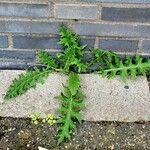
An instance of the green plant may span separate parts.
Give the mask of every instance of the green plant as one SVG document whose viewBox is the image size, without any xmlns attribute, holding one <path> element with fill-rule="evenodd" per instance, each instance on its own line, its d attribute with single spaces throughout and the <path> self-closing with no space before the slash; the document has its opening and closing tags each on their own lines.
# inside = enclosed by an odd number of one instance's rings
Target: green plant
<svg viewBox="0 0 150 150">
<path fill-rule="evenodd" d="M 25 73 L 20 74 L 19 77 L 13 80 L 11 85 L 9 87 L 5 95 L 5 99 L 9 99 L 25 93 L 28 89 L 33 88 L 31 87 L 35 88 L 37 82 L 41 82 L 43 85 L 44 81 L 43 78 L 47 76 L 53 71 L 68 73 L 70 71 L 75 71 L 80 73 L 86 71 L 87 66 L 82 62 L 83 50 L 86 46 L 84 45 L 80 46 L 79 39 L 79 37 L 75 34 L 68 28 L 66 27 L 62 24 L 60 30 L 60 42 L 59 42 L 63 47 L 64 45 L 64 51 L 61 52 L 57 54 L 57 59 L 56 58 L 52 58 L 48 53 L 43 50 L 39 50 L 37 56 L 38 54 L 39 61 L 46 67 L 41 69 L 40 69 L 36 67 L 31 70 L 27 70 L 27 72 Z M 57 64 L 56 61 L 56 59 L 57 60 Z"/>
<path fill-rule="evenodd" d="M 45 118 L 43 119 L 41 119 L 41 116 L 39 112 L 35 112 L 29 116 L 31 118 L 31 122 L 34 124 L 37 124 L 42 121 L 44 123 L 48 123 L 50 125 L 54 124 L 55 122 L 56 124 L 56 119 L 54 119 L 54 115 L 52 114 L 47 114 Z"/>
<path fill-rule="evenodd" d="M 31 121 L 32 123 L 37 124 L 38 124 L 38 123 L 40 119 L 40 113 L 36 112 L 34 112 L 31 116 L 30 114 Z"/>
<path fill-rule="evenodd" d="M 72 32 L 72 30 L 63 25 L 62 24 L 60 30 L 59 34 L 60 36 L 60 40 L 59 44 L 61 44 L 65 50 L 60 53 L 57 54 L 57 56 L 59 59 L 60 62 L 61 60 L 62 66 L 64 71 L 68 72 L 70 71 L 85 72 L 87 67 L 82 61 L 83 57 L 83 50 L 85 49 L 86 45 L 80 45 L 79 39 L 80 40 L 78 35 Z"/>
<path fill-rule="evenodd" d="M 101 49 L 92 49 L 93 60 L 92 61 L 95 65 L 95 63 L 99 63 L 102 67 L 104 67 L 110 64 L 111 63 L 115 64 L 116 62 L 120 61 L 120 59 L 119 55 L 111 51 L 109 51 Z"/>
<path fill-rule="evenodd" d="M 59 44 L 63 46 L 64 50 L 62 52 L 58 53 L 56 58 L 54 58 L 47 53 L 47 52 L 43 50 L 39 50 L 37 55 L 38 55 L 39 60 L 43 66 L 43 68 L 38 68 L 36 67 L 31 70 L 27 70 L 26 73 L 19 75 L 19 77 L 13 80 L 5 95 L 5 99 L 9 99 L 25 93 L 29 89 L 36 86 L 36 83 L 39 82 L 44 83 L 44 77 L 47 77 L 50 73 L 54 71 L 58 72 L 62 72 L 69 75 L 68 81 L 66 85 L 63 85 L 65 91 L 60 94 L 62 95 L 55 97 L 61 102 L 61 106 L 59 110 L 59 117 L 57 121 L 58 125 L 58 145 L 66 139 L 70 138 L 73 129 L 76 128 L 77 123 L 81 121 L 81 117 L 80 110 L 85 106 L 83 101 L 85 97 L 81 91 L 80 86 L 79 74 L 87 71 L 92 65 L 96 65 L 96 73 L 98 73 L 109 78 L 113 78 L 116 75 L 120 75 L 124 82 L 128 76 L 132 76 L 134 78 L 139 74 L 145 75 L 147 71 L 150 67 L 150 59 L 144 59 L 138 55 L 132 57 L 127 55 L 125 59 L 121 59 L 121 57 L 115 53 L 108 51 L 100 49 L 92 49 L 92 60 L 85 63 L 83 61 L 83 51 L 86 45 L 80 45 L 80 39 L 78 35 L 72 32 L 73 31 L 62 24 L 60 28 L 59 36 L 60 34 L 60 40 Z M 47 114 L 47 117 L 42 121 L 50 124 L 55 122 L 53 116 Z M 39 119 L 39 115 L 34 113 L 31 117 L 33 122 L 37 124 Z"/>
<path fill-rule="evenodd" d="M 9 99 L 17 96 L 20 95 L 24 94 L 26 91 L 32 87 L 35 87 L 37 82 L 39 82 L 43 83 L 43 77 L 49 76 L 48 75 L 50 72 L 49 68 L 44 68 L 40 70 L 41 69 L 35 68 L 33 69 L 35 70 L 30 70 L 25 73 L 25 74 L 23 73 L 19 75 L 19 77 L 13 80 L 11 85 L 9 87 L 5 95 L 5 99 Z"/>
<path fill-rule="evenodd" d="M 64 73 L 69 74 L 69 78 L 67 87 L 64 86 L 65 90 L 65 94 L 58 97 L 57 97 L 60 101 L 61 97 L 61 96 L 65 97 L 67 101 L 65 103 L 62 98 L 63 103 L 62 104 L 61 111 L 66 109 L 66 112 L 64 112 L 60 113 L 58 123 L 60 125 L 58 135 L 59 138 L 58 141 L 59 144 L 65 139 L 70 137 L 71 129 L 75 126 L 75 122 L 80 120 L 80 115 L 79 111 L 82 107 L 81 98 L 83 98 L 83 95 L 79 89 L 80 82 L 79 81 L 79 77 L 78 73 L 85 72 L 87 67 L 82 61 L 83 51 L 83 49 L 87 46 L 83 45 L 84 46 L 80 45 L 79 38 L 79 37 L 68 28 L 66 27 L 62 24 L 60 30 L 60 41 L 59 43 L 64 47 L 64 51 L 60 52 L 55 59 L 51 57 L 48 53 L 43 50 L 39 50 L 38 52 L 38 56 L 39 60 L 44 66 L 44 68 L 40 69 L 36 67 L 31 70 L 27 70 L 27 72 L 22 74 L 17 78 L 13 80 L 5 95 L 5 99 L 9 99 L 15 97 L 24 93 L 29 89 L 36 86 L 36 83 L 39 82 L 44 83 L 44 82 L 43 78 L 53 71 L 63 72 Z M 52 116 L 49 115 L 42 121 L 50 124 L 56 121 L 54 120 L 53 120 Z M 31 116 L 32 120 L 35 124 L 37 124 L 39 119 L 39 115 L 35 113 Z M 66 91 L 67 89 L 68 91 L 67 93 Z M 77 73 L 72 73 L 75 72 Z M 64 119 L 67 118 L 69 119 Z"/>
<path fill-rule="evenodd" d="M 81 117 L 80 110 L 84 107 L 84 103 L 83 101 L 85 97 L 81 90 L 80 89 L 79 85 L 80 87 L 79 75 L 75 73 L 71 72 L 69 75 L 69 79 L 68 80 L 67 85 L 63 85 L 64 89 L 64 93 L 61 93 L 61 95 L 56 97 L 57 99 L 61 101 L 62 105 L 60 109 L 58 110 L 60 115 L 58 121 L 59 126 L 58 129 L 58 144 L 59 144 L 64 141 L 64 140 L 68 138 L 70 139 L 70 133 L 72 133 L 72 129 L 75 129 L 76 127 L 76 122 L 81 122 Z"/>
<path fill-rule="evenodd" d="M 123 81 L 127 81 L 125 80 L 130 76 L 134 79 L 135 79 L 137 75 L 146 75 L 146 73 L 150 67 L 150 61 L 149 59 L 145 59 L 138 55 L 132 56 L 126 56 L 125 59 L 121 59 L 117 54 L 110 52 L 112 51 L 107 51 L 95 49 L 94 48 L 93 53 L 96 58 L 96 62 L 97 61 L 101 60 L 103 67 L 100 68 L 98 72 L 100 74 L 109 78 L 114 78 L 117 74 L 118 76 L 119 74 Z"/>
<path fill-rule="evenodd" d="M 50 125 L 54 124 L 55 122 L 56 124 L 56 119 L 55 119 L 53 114 L 47 114 L 46 118 L 45 118 L 41 121 L 44 123 L 48 123 Z"/>
</svg>

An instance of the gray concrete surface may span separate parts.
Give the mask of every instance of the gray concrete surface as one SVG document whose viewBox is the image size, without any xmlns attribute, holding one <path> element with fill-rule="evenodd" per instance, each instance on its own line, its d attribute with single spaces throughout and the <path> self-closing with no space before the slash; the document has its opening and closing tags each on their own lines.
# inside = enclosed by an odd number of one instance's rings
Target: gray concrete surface
<svg viewBox="0 0 150 150">
<path fill-rule="evenodd" d="M 110 80 L 103 78 L 98 75 L 90 74 L 81 75 L 81 86 L 87 97 L 85 101 L 86 105 L 86 109 L 82 112 L 84 120 L 97 121 L 105 120 L 106 121 L 125 121 L 129 122 L 146 120 L 144 121 L 150 121 L 150 96 L 149 89 L 147 81 L 145 77 L 138 77 L 135 81 L 128 80 L 126 84 L 120 81 L 119 77 L 112 80 Z M 0 116 L 25 117 L 29 116 L 34 112 L 40 112 L 43 116 L 48 113 L 56 113 L 56 109 L 57 109 L 59 105 L 58 101 L 53 98 L 58 95 L 63 90 L 62 83 L 65 83 L 67 76 L 60 74 L 50 74 L 46 81 L 44 85 L 38 84 L 36 89 L 31 89 L 25 94 L 9 101 L 4 101 L 3 96 L 5 93 L 7 88 L 11 82 L 15 77 L 23 71 L 10 71 L 6 70 L 4 71 L 0 71 Z"/>
</svg>

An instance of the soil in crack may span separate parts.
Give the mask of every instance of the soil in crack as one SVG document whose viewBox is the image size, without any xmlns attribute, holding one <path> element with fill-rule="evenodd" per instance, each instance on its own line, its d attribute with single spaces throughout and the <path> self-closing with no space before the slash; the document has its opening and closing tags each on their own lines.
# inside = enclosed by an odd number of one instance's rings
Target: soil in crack
<svg viewBox="0 0 150 150">
<path fill-rule="evenodd" d="M 65 150 L 63 149 L 72 150 L 110 150 L 150 150 L 150 122 L 134 123 L 130 123 L 108 122 L 92 122 L 84 121 L 78 126 L 77 130 L 73 132 L 71 140 L 68 140 L 64 143 L 57 147 L 57 136 L 56 138 L 57 130 L 57 124 L 51 126 L 46 124 L 40 123 L 36 125 L 31 123 L 30 119 L 8 118 L 0 118 L 0 150 L 38 150 L 38 146 L 46 148 L 50 150 Z"/>
</svg>

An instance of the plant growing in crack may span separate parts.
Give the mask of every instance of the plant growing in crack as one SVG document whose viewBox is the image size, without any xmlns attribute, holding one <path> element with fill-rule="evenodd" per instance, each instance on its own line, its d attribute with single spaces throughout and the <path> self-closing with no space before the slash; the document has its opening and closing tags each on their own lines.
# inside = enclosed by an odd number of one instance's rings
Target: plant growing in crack
<svg viewBox="0 0 150 150">
<path fill-rule="evenodd" d="M 40 113 L 39 112 L 35 112 L 29 116 L 31 118 L 31 122 L 34 124 L 38 124 L 40 119 Z"/>
<path fill-rule="evenodd" d="M 65 90 L 64 91 L 60 96 L 56 97 L 59 101 L 60 99 L 62 103 L 61 109 L 60 107 L 59 112 L 60 113 L 58 121 L 57 121 L 59 126 L 58 129 L 58 144 L 59 144 L 65 140 L 65 139 L 70 138 L 71 131 L 76 127 L 76 122 L 80 122 L 81 120 L 81 116 L 80 111 L 83 105 L 84 94 L 81 91 L 79 85 L 80 87 L 79 73 L 84 72 L 86 72 L 87 65 L 83 63 L 82 58 L 83 60 L 83 51 L 86 46 L 84 45 L 80 45 L 79 42 L 79 36 L 71 31 L 71 30 L 62 24 L 60 30 L 60 41 L 59 43 L 64 47 L 64 51 L 57 54 L 57 58 L 55 59 L 51 57 L 48 53 L 43 50 L 39 50 L 38 53 L 38 57 L 41 63 L 45 66 L 41 69 L 40 69 L 36 67 L 32 70 L 26 70 L 28 71 L 24 74 L 19 75 L 19 77 L 13 80 L 5 95 L 5 99 L 9 99 L 25 93 L 26 91 L 32 87 L 34 88 L 35 87 L 37 82 L 39 82 L 44 83 L 44 82 L 43 78 L 48 76 L 49 74 L 50 73 L 54 71 L 58 72 L 62 72 L 69 75 L 69 77 L 67 85 L 63 85 Z"/>
<path fill-rule="evenodd" d="M 55 119 L 53 114 L 48 114 L 47 113 L 46 118 L 45 118 L 41 121 L 44 123 L 48 123 L 50 125 L 54 124 L 55 122 L 56 124 L 56 119 Z"/>
<path fill-rule="evenodd" d="M 126 82 L 127 78 L 132 77 L 130 78 L 134 79 L 137 77 L 135 76 L 141 75 L 146 76 L 146 74 L 150 67 L 150 59 L 148 58 L 143 58 L 138 54 L 137 54 L 134 56 L 126 55 L 125 58 L 122 58 L 117 54 L 110 51 L 108 51 L 97 49 L 93 49 L 92 51 L 94 60 L 92 61 L 95 63 L 100 63 L 98 70 L 97 68 L 97 73 L 105 77 L 109 78 L 113 78 L 117 75 L 119 75 L 124 82 Z"/>
<path fill-rule="evenodd" d="M 82 92 L 80 88 L 80 84 L 79 75 L 75 73 L 71 72 L 69 75 L 69 79 L 68 80 L 67 85 L 63 85 L 64 89 L 64 93 L 61 93 L 61 95 L 56 97 L 57 99 L 61 101 L 62 105 L 60 109 L 58 110 L 60 115 L 59 116 L 58 122 L 57 122 L 59 126 L 58 129 L 58 144 L 59 144 L 65 140 L 63 139 L 70 139 L 70 135 L 72 131 L 72 129 L 75 129 L 76 127 L 77 122 L 81 123 L 81 116 L 80 111 L 83 107 L 84 109 L 84 100 L 85 96 Z"/>
<path fill-rule="evenodd" d="M 47 123 L 50 125 L 54 124 L 55 122 L 56 124 L 56 119 L 53 114 L 47 114 L 45 118 L 43 118 L 42 120 L 41 115 L 39 112 L 35 112 L 29 116 L 31 119 L 31 123 L 32 123 L 36 125 L 40 122 Z"/>
<path fill-rule="evenodd" d="M 84 102 L 85 96 L 82 92 L 80 86 L 80 81 L 79 74 L 87 72 L 92 65 L 95 65 L 95 73 L 111 78 L 115 77 L 116 75 L 120 75 L 124 82 L 128 78 L 126 77 L 131 76 L 134 78 L 138 75 L 145 75 L 150 67 L 150 59 L 145 59 L 137 55 L 133 57 L 127 56 L 123 59 L 117 54 L 110 51 L 99 49 L 92 49 L 92 57 L 90 61 L 86 62 L 83 61 L 83 52 L 86 46 L 87 45 L 80 45 L 80 39 L 78 35 L 73 32 L 68 28 L 62 24 L 60 28 L 59 36 L 60 34 L 60 40 L 59 44 L 63 45 L 64 51 L 57 54 L 57 58 L 54 58 L 47 53 L 47 52 L 43 50 L 39 50 L 38 53 L 39 60 L 45 67 L 41 68 L 36 67 L 31 70 L 27 70 L 27 72 L 19 75 L 19 77 L 13 80 L 7 91 L 5 95 L 5 99 L 9 99 L 25 93 L 29 88 L 35 88 L 37 82 L 44 83 L 44 77 L 47 77 L 50 73 L 54 72 L 61 72 L 67 74 L 69 77 L 66 85 L 63 85 L 65 91 L 60 94 L 61 95 L 56 97 L 61 103 L 61 107 L 58 109 L 59 113 L 59 117 L 57 121 L 58 127 L 58 145 L 67 139 L 69 139 L 73 129 L 75 129 L 78 122 L 80 123 L 82 118 L 81 117 L 80 111 L 84 106 Z"/>
</svg>

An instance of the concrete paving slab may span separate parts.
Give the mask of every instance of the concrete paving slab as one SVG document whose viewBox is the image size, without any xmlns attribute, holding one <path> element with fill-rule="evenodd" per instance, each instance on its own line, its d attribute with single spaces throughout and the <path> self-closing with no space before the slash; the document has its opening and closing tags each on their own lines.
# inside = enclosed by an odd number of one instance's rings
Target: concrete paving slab
<svg viewBox="0 0 150 150">
<path fill-rule="evenodd" d="M 145 121 L 150 121 L 150 94 L 147 79 L 144 77 L 139 77 L 135 80 L 128 80 L 127 83 L 123 83 L 117 76 L 114 80 L 109 80 L 106 78 L 102 78 L 101 76 L 93 74 L 80 74 L 81 80 L 81 86 L 83 90 L 86 94 L 86 98 L 85 103 L 86 103 L 86 107 L 84 111 L 82 111 L 83 119 L 90 121 L 123 121 L 127 122 L 140 121 L 144 120 Z M 31 89 L 25 94 L 9 101 L 4 101 L 3 97 L 5 93 L 7 88 L 10 84 L 13 79 L 19 74 L 25 71 L 3 70 L 0 73 L 0 116 L 23 117 L 27 117 L 35 112 L 40 112 L 43 116 L 48 113 L 56 113 L 56 109 L 60 106 L 58 102 L 54 97 L 60 94 L 63 89 L 62 84 L 66 82 L 67 76 L 62 74 L 54 73 L 49 75 L 45 81 L 46 81 L 44 85 L 38 84 L 35 89 Z"/>
</svg>

